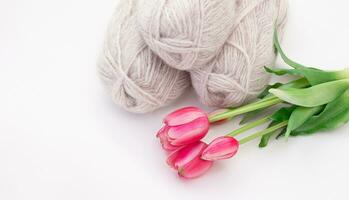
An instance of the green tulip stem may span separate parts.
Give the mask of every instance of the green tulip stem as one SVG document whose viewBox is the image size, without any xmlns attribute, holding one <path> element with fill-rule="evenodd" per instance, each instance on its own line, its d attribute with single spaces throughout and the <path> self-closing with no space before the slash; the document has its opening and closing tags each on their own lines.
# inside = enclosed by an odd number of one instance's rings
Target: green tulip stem
<svg viewBox="0 0 349 200">
<path fill-rule="evenodd" d="M 239 139 L 239 144 L 241 145 L 246 143 L 252 140 L 262 136 L 268 134 L 277 130 L 283 127 L 287 126 L 288 122 L 289 121 L 284 121 L 264 130 L 260 131 L 256 133 L 246 137 L 240 140 Z"/>
<path fill-rule="evenodd" d="M 240 128 L 233 131 L 228 134 L 227 135 L 227 136 L 232 137 L 234 137 L 249 130 L 254 128 L 267 122 L 270 121 L 270 117 L 272 116 L 267 116 L 267 117 L 260 119 L 245 125 Z"/>
<path fill-rule="evenodd" d="M 211 123 L 227 119 L 246 113 L 256 110 L 272 106 L 280 103 L 283 102 L 282 100 L 274 96 L 272 96 L 267 98 L 266 98 L 253 103 L 236 108 L 223 113 L 218 114 L 210 117 L 209 120 Z"/>
</svg>

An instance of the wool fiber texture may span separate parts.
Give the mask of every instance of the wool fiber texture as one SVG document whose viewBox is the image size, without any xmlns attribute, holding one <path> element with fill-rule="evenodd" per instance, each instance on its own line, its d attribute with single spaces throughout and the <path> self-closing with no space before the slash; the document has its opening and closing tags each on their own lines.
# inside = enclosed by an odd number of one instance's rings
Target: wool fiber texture
<svg viewBox="0 0 349 200">
<path fill-rule="evenodd" d="M 99 73 L 115 103 L 123 107 L 130 112 L 141 113 L 149 112 L 166 105 L 183 94 L 190 84 L 194 87 L 198 97 L 203 104 L 213 107 L 236 107 L 253 100 L 265 87 L 269 81 L 270 75 L 264 71 L 264 66 L 273 66 L 276 56 L 273 44 L 274 27 L 277 27 L 278 34 L 282 38 L 287 18 L 287 0 L 121 0 L 113 16 L 107 32 L 105 43 L 98 64 Z"/>
<path fill-rule="evenodd" d="M 98 64 L 99 74 L 111 95 L 114 102 L 131 112 L 140 113 L 144 113 L 152 111 L 166 105 L 173 100 L 177 99 L 185 90 L 190 85 L 189 74 L 186 72 L 177 70 L 168 66 L 155 54 L 151 51 L 142 38 L 138 30 L 136 20 L 136 0 L 121 0 L 113 16 L 108 29 L 104 46 Z"/>
<path fill-rule="evenodd" d="M 274 26 L 278 27 L 278 34 L 282 37 L 287 17 L 287 2 L 284 0 L 237 0 L 237 15 L 233 31 L 220 52 L 214 59 L 205 66 L 190 72 L 192 83 L 202 103 L 209 106 L 216 107 L 235 107 L 254 99 L 265 87 L 269 81 L 270 75 L 264 70 L 264 66 L 273 66 L 276 56 L 273 44 Z"/>
<path fill-rule="evenodd" d="M 189 70 L 195 67 L 203 66 L 217 54 L 231 33 L 235 18 L 235 0 L 140 0 L 138 8 L 139 11 L 137 15 L 140 31 L 148 46 L 168 64 L 172 67 L 182 70 Z"/>
</svg>

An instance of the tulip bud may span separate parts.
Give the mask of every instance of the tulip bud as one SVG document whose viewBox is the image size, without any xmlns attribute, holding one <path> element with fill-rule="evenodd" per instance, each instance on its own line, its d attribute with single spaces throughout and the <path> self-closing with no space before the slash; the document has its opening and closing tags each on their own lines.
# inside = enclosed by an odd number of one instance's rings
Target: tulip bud
<svg viewBox="0 0 349 200">
<path fill-rule="evenodd" d="M 165 150 L 172 151 L 182 146 L 196 142 L 202 139 L 207 133 L 209 129 L 210 124 L 207 116 L 205 112 L 204 112 L 198 108 L 194 107 L 186 107 L 173 112 L 166 116 L 164 120 L 165 126 L 158 132 L 157 137 L 159 138 L 162 145 Z"/>
<path fill-rule="evenodd" d="M 194 143 L 177 150 L 170 154 L 167 160 L 167 162 L 170 166 L 178 171 L 178 173 L 181 177 L 188 178 L 195 178 L 202 175 L 203 174 L 207 171 L 209 170 L 213 163 L 213 162 L 201 159 L 201 155 L 203 150 L 208 146 L 204 143 L 200 141 L 195 143 Z"/>
<path fill-rule="evenodd" d="M 218 160 L 227 159 L 233 157 L 237 152 L 239 147 L 239 143 L 235 138 L 227 136 L 222 136 L 224 137 L 219 137 L 212 141 L 204 150 L 201 157 L 202 159 L 210 161 L 214 161 Z"/>
</svg>

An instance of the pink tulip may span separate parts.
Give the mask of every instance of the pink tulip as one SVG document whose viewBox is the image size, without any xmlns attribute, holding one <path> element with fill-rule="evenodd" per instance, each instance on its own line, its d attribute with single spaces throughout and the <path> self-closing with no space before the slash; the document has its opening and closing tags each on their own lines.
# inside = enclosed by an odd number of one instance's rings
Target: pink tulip
<svg viewBox="0 0 349 200">
<path fill-rule="evenodd" d="M 157 138 L 158 137 L 163 148 L 164 149 L 168 151 L 173 151 L 179 148 L 180 147 L 175 146 L 170 143 L 170 139 L 168 137 L 167 133 L 169 128 L 166 126 L 165 125 L 162 129 L 161 128 L 157 134 Z"/>
<path fill-rule="evenodd" d="M 179 175 L 182 177 L 187 178 L 194 178 L 198 177 L 202 175 L 207 171 L 209 170 L 213 163 L 213 162 L 201 159 L 201 156 L 202 152 L 207 146 L 208 145 L 203 142 L 200 141 L 193 143 L 186 146 L 177 150 L 170 154 L 167 160 L 167 163 L 173 168 L 177 170 Z"/>
<path fill-rule="evenodd" d="M 239 143 L 235 138 L 227 136 L 222 136 L 224 137 L 219 137 L 214 140 L 209 144 L 207 148 L 205 148 L 202 154 L 201 158 L 205 160 L 212 161 L 227 159 L 233 157 L 237 152 L 239 147 Z"/>
<path fill-rule="evenodd" d="M 210 124 L 207 116 L 205 112 L 204 112 L 198 108 L 194 107 L 187 107 L 180 109 L 167 115 L 164 120 L 165 126 L 158 132 L 157 137 L 159 138 L 162 145 L 165 150 L 172 151 L 178 148 L 191 143 L 201 140 L 207 133 L 209 129 Z"/>
</svg>

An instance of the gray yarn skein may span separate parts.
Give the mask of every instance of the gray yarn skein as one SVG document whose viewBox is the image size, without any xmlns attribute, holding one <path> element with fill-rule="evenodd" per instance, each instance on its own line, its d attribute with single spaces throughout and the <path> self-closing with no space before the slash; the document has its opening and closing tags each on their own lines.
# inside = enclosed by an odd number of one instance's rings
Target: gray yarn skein
<svg viewBox="0 0 349 200">
<path fill-rule="evenodd" d="M 215 57 L 231 33 L 235 18 L 235 0 L 140 0 L 138 7 L 139 11 L 137 15 L 140 31 L 143 37 L 150 48 L 170 66 L 182 70 L 188 70 L 206 65 L 211 60 Z"/>
<path fill-rule="evenodd" d="M 173 100 L 178 98 L 190 84 L 189 75 L 185 72 L 168 67 L 165 63 L 148 48 L 139 33 L 136 21 L 136 0 L 121 0 L 109 26 L 103 50 L 98 63 L 99 74 L 111 95 L 114 102 L 131 112 L 140 113 L 144 113 L 149 112 L 166 105 Z"/>
<path fill-rule="evenodd" d="M 265 87 L 269 80 L 270 75 L 265 72 L 264 67 L 272 65 L 275 61 L 276 56 L 273 46 L 273 33 L 275 21 L 278 28 L 279 35 L 282 36 L 287 17 L 287 4 L 286 0 L 237 0 L 237 16 L 234 29 L 219 54 L 207 66 L 194 70 L 190 71 L 193 86 L 197 93 L 202 103 L 214 107 L 233 107 L 238 106 L 256 97 Z"/>
</svg>

